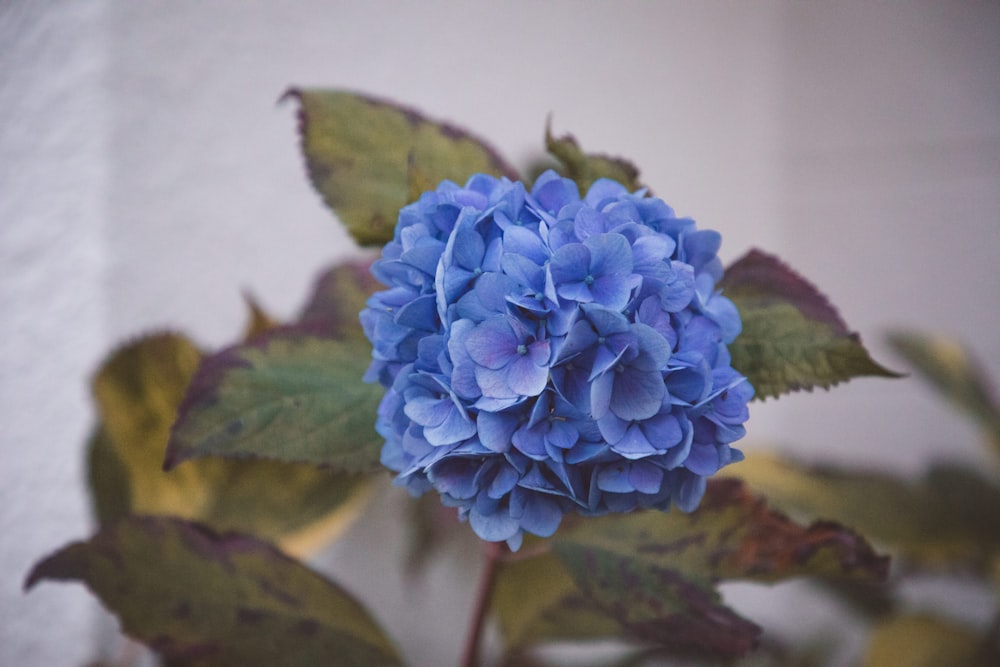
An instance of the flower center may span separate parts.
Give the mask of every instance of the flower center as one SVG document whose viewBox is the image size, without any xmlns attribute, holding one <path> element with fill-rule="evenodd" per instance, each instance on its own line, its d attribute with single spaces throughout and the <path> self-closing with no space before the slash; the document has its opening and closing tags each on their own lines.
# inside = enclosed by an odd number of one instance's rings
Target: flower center
<svg viewBox="0 0 1000 667">
<path fill-rule="evenodd" d="M 527 352 L 527 347 L 523 344 L 519 344 L 517 347 L 517 353 L 520 355 L 525 355 Z"/>
<path fill-rule="evenodd" d="M 593 275 L 589 274 L 584 278 L 584 283 L 588 286 L 592 285 L 594 283 L 595 279 Z"/>
</svg>

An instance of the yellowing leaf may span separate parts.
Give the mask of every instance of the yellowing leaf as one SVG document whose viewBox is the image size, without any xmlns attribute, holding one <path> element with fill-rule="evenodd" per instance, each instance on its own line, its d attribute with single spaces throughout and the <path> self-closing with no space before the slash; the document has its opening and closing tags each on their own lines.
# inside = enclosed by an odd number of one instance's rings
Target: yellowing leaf
<svg viewBox="0 0 1000 667">
<path fill-rule="evenodd" d="M 454 126 L 430 120 L 416 111 L 386 101 L 344 91 L 309 89 L 292 89 L 286 94 L 300 103 L 300 128 L 302 147 L 311 181 L 326 202 L 360 245 L 380 245 L 391 240 L 400 208 L 446 179 L 462 184 L 474 173 L 487 173 L 518 180 L 515 171 L 484 141 Z"/>
<path fill-rule="evenodd" d="M 922 615 L 908 615 L 889 618 L 874 628 L 862 663 L 863 667 L 883 667 L 887 665 L 904 665 L 908 667 L 985 667 L 996 664 L 997 655 L 988 656 L 984 640 L 969 629 L 949 621 Z"/>
<path fill-rule="evenodd" d="M 159 334 L 135 341 L 114 353 L 94 377 L 94 391 L 102 424 L 90 445 L 90 477 L 99 519 L 104 524 L 127 514 L 165 515 L 200 520 L 220 530 L 239 530 L 282 542 L 286 548 L 316 547 L 316 539 L 302 539 L 320 526 L 327 527 L 327 540 L 357 514 L 370 482 L 364 477 L 317 469 L 313 466 L 267 461 L 200 460 L 166 473 L 162 468 L 172 421 L 202 355 L 190 341 L 176 334 Z"/>
<path fill-rule="evenodd" d="M 267 543 L 246 535 L 216 533 L 201 525 L 166 517 L 131 517 L 105 527 L 88 541 L 73 543 L 38 563 L 25 582 L 28 589 L 43 580 L 79 581 L 87 585 L 121 621 L 124 632 L 144 642 L 170 661 L 219 667 L 350 665 L 401 665 L 397 651 L 370 615 L 350 594 Z"/>
</svg>

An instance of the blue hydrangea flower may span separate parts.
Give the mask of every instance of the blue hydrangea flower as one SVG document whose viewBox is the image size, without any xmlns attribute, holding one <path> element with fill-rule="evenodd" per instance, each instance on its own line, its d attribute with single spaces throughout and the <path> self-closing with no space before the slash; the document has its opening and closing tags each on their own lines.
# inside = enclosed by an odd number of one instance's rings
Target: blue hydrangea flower
<svg viewBox="0 0 1000 667">
<path fill-rule="evenodd" d="M 396 482 L 418 495 L 434 488 L 484 540 L 503 541 L 518 549 L 524 533 L 551 536 L 567 512 L 594 515 L 643 508 L 694 510 L 702 499 L 706 478 L 743 455 L 731 445 L 744 435 L 752 386 L 731 366 L 727 345 L 740 333 L 740 317 L 734 305 L 715 288 L 723 273 L 717 254 L 722 237 L 676 215 L 664 202 L 606 179 L 596 181 L 582 198 L 575 183 L 551 171 L 540 175 L 529 192 L 522 183 L 476 174 L 463 186 L 446 181 L 401 210 L 395 234 L 371 270 L 389 288 L 373 295 L 359 318 L 373 346 L 373 361 L 365 378 L 388 388 L 378 412 L 377 430 L 385 438 L 381 461 L 397 474 Z"/>
</svg>

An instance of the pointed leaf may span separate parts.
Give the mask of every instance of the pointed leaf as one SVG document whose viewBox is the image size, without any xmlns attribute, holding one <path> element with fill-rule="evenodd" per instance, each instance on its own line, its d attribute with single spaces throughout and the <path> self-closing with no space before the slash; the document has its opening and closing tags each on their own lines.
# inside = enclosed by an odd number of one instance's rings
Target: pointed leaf
<svg viewBox="0 0 1000 667">
<path fill-rule="evenodd" d="M 337 473 L 307 465 L 267 461 L 200 460 L 167 473 L 162 467 L 171 425 L 201 355 L 192 342 L 177 334 L 159 334 L 135 341 L 114 352 L 95 375 L 93 386 L 102 422 L 90 443 L 89 477 L 97 515 L 102 524 L 129 514 L 167 515 L 200 520 L 217 529 L 250 532 L 269 539 L 279 540 L 283 547 L 296 552 L 314 547 L 321 538 L 331 538 L 355 516 L 366 498 L 370 481 L 357 475 Z"/>
<path fill-rule="evenodd" d="M 743 325 L 742 332 L 729 347 L 733 366 L 747 377 L 756 389 L 755 398 L 775 397 L 788 392 L 817 387 L 827 388 L 857 376 L 869 375 L 895 377 L 899 375 L 873 361 L 856 333 L 850 332 L 836 310 L 815 287 L 775 257 L 755 249 L 726 269 L 720 287 L 739 309 Z"/>
<path fill-rule="evenodd" d="M 244 330 L 244 340 L 248 340 L 280 325 L 280 323 L 265 311 L 260 305 L 254 296 L 246 291 L 243 296 L 249 312 L 248 320 Z"/>
<path fill-rule="evenodd" d="M 374 428 L 377 406 L 383 392 L 382 387 L 361 382 L 370 358 L 368 344 L 308 335 L 294 328 L 276 330 L 247 344 L 233 346 L 204 360 L 182 402 L 168 448 L 165 466 L 169 469 L 190 458 L 206 456 L 257 458 L 320 465 L 347 472 L 378 470 L 381 441 Z"/>
<path fill-rule="evenodd" d="M 300 134 L 310 180 L 360 245 L 380 245 L 391 240 L 400 208 L 445 179 L 463 183 L 474 173 L 488 173 L 517 180 L 516 172 L 484 141 L 456 127 L 427 119 L 416 111 L 382 100 L 343 91 L 307 89 L 292 89 L 286 95 L 300 102 Z"/>
<path fill-rule="evenodd" d="M 969 415 L 983 431 L 996 453 L 1000 455 L 1000 405 L 997 401 L 992 386 L 981 365 L 968 350 L 956 341 L 942 337 L 910 333 L 897 333 L 889 337 L 890 344 L 913 365 L 928 382 L 957 408 Z"/>
<path fill-rule="evenodd" d="M 80 581 L 89 587 L 120 619 L 124 631 L 170 659 L 195 664 L 242 667 L 281 665 L 400 665 L 396 650 L 369 614 L 350 594 L 263 541 L 245 535 L 231 534 L 221 535 L 197 524 L 170 518 L 132 517 L 104 528 L 88 541 L 71 544 L 37 564 L 25 583 L 27 589 L 44 580 Z"/>
<path fill-rule="evenodd" d="M 834 518 L 861 532 L 873 541 L 898 550 L 902 560 L 912 565 L 953 569 L 958 565 L 986 573 L 1000 554 L 1000 488 L 974 471 L 945 466 L 932 467 L 922 480 L 912 482 L 881 473 L 802 466 L 773 454 L 757 453 L 749 457 L 731 472 L 768 497 L 775 506 L 807 515 Z"/>
<path fill-rule="evenodd" d="M 570 133 L 556 139 L 551 133 L 551 127 L 547 123 L 545 137 L 546 149 L 564 165 L 566 176 L 575 181 L 582 192 L 586 192 L 595 180 L 602 178 L 609 178 L 622 184 L 631 192 L 641 188 L 638 169 L 630 162 L 621 158 L 616 158 L 603 155 L 584 153 L 574 137 Z"/>
<path fill-rule="evenodd" d="M 723 605 L 715 588 L 717 581 L 737 579 L 770 582 L 807 575 L 865 581 L 884 580 L 889 564 L 855 533 L 828 521 L 804 527 L 773 511 L 735 480 L 712 480 L 699 510 L 690 514 L 648 511 L 583 520 L 562 530 L 551 542 L 553 554 L 507 565 L 498 573 L 496 609 L 504 634 L 513 648 L 544 640 L 580 638 L 580 626 L 593 637 L 621 637 L 656 644 L 677 650 L 700 650 L 726 656 L 741 655 L 753 647 L 761 630 Z"/>
</svg>

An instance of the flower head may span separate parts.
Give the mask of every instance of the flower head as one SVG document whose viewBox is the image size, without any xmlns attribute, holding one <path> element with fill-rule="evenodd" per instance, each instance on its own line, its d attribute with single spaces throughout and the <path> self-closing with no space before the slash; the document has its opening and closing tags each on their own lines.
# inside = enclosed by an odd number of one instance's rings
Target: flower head
<svg viewBox="0 0 1000 667">
<path fill-rule="evenodd" d="M 645 508 L 693 510 L 701 500 L 707 476 L 743 455 L 730 445 L 743 435 L 752 386 L 731 366 L 727 346 L 741 330 L 738 311 L 715 287 L 723 272 L 716 254 L 722 237 L 676 215 L 664 202 L 602 178 L 581 197 L 575 183 L 550 171 L 540 175 L 529 193 L 522 183 L 476 174 L 463 187 L 447 181 L 401 210 L 395 233 L 372 271 L 389 289 L 373 294 L 360 318 L 373 347 L 373 360 L 366 378 L 386 386 L 376 428 L 386 438 L 381 460 L 414 495 L 435 489 L 483 539 L 519 546 L 524 532 L 551 536 L 567 511 L 591 515 Z"/>
</svg>

